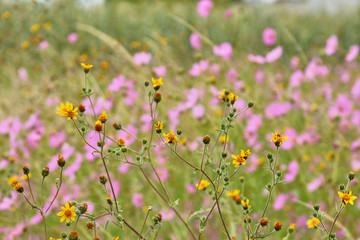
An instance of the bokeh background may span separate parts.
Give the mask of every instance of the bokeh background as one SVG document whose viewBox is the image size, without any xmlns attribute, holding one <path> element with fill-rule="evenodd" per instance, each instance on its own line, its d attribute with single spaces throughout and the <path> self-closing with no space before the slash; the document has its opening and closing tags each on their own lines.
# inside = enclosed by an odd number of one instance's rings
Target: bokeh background
<svg viewBox="0 0 360 240">
<path fill-rule="evenodd" d="M 93 213 L 102 213 L 96 204 L 105 204 L 105 195 L 97 178 L 104 173 L 100 160 L 94 158 L 84 144 L 71 122 L 55 114 L 60 102 L 89 105 L 80 95 L 84 82 L 81 62 L 92 63 L 94 67 L 88 77 L 89 84 L 95 92 L 93 96 L 97 115 L 104 110 L 108 111 L 109 122 L 120 121 L 130 133 L 140 138 L 148 138 L 151 127 L 144 82 L 154 77 L 162 77 L 164 82 L 161 91 L 163 97 L 157 117 L 165 123 L 166 132 L 179 128 L 183 130 L 181 153 L 195 164 L 200 164 L 202 137 L 207 134 L 215 138 L 224 104 L 217 100 L 218 92 L 225 88 L 240 96 L 235 108 L 244 109 L 249 101 L 254 102 L 254 107 L 240 116 L 229 136 L 228 152 L 234 154 L 242 149 L 251 149 L 252 154 L 247 164 L 230 185 L 230 189 L 241 189 L 240 176 L 245 178 L 244 194 L 251 199 L 253 220 L 261 213 L 266 199 L 264 187 L 271 179 L 270 173 L 264 169 L 266 153 L 275 151 L 270 142 L 271 132 L 281 132 L 290 137 L 280 152 L 280 167 L 286 181 L 276 189 L 268 216 L 273 222 L 280 221 L 286 226 L 296 223 L 293 239 L 321 239 L 320 231 L 308 228 L 306 221 L 312 217 L 311 205 L 318 202 L 330 217 L 335 215 L 335 203 L 340 202 L 337 193 L 339 184 L 346 183 L 347 172 L 360 172 L 360 72 L 358 55 L 360 42 L 360 3 L 354 0 L 310 1 L 212 1 L 212 8 L 199 11 L 199 1 L 109 1 L 72 0 L 36 1 L 4 1 L 0 2 L 0 173 L 2 180 L 0 196 L 0 239 L 42 239 L 42 220 L 6 182 L 12 176 L 22 177 L 22 165 L 28 165 L 33 173 L 31 178 L 37 197 L 41 194 L 41 168 L 49 165 L 51 173 L 44 188 L 45 198 L 52 196 L 59 171 L 56 166 L 57 154 L 63 154 L 67 161 L 64 184 L 59 197 L 47 219 L 50 236 L 59 237 L 67 228 L 55 214 L 66 201 L 88 202 Z M 136 228 L 140 228 L 148 205 L 165 216 L 158 239 L 188 239 L 188 234 L 174 214 L 154 193 L 136 169 L 115 160 L 109 162 L 119 201 L 126 217 Z M 199 176 L 163 147 L 155 151 L 156 167 L 174 199 L 180 199 L 178 207 L 186 217 Z M 335 227 L 338 239 L 355 239 L 360 236 L 360 205 L 356 200 L 354 206 L 347 206 L 338 221 L 344 225 Z M 242 240 L 242 215 L 239 207 L 231 198 L 223 197 L 224 213 L 232 235 Z M 216 215 L 208 225 L 204 239 L 223 239 L 222 225 Z M 134 239 L 131 235 L 127 238 L 113 225 L 102 231 L 102 239 Z M 208 208 L 211 203 L 210 195 L 203 191 L 198 199 L 195 209 Z M 92 239 L 92 232 L 86 229 L 86 219 L 81 219 L 77 229 L 82 239 Z M 140 146 L 131 136 L 111 130 L 112 137 L 124 136 L 130 147 L 136 149 Z M 360 188 L 355 179 L 350 188 L 359 198 Z M 280 239 L 287 234 L 285 230 L 269 239 Z M 200 222 L 194 219 L 190 225 L 196 230 Z M 266 36 L 266 28 L 272 28 L 271 36 Z M 157 183 L 149 167 L 148 174 Z M 215 154 L 221 154 L 220 145 Z"/>
</svg>

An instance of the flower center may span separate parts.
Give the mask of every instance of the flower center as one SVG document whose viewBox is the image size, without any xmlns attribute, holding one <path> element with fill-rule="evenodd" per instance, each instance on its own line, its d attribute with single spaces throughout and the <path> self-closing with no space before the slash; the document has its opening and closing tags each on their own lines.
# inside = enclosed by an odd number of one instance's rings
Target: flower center
<svg viewBox="0 0 360 240">
<path fill-rule="evenodd" d="M 72 213 L 72 211 L 70 210 L 66 210 L 65 209 L 64 214 L 66 217 L 71 217 Z"/>
<path fill-rule="evenodd" d="M 344 193 L 343 200 L 345 201 L 349 201 L 350 199 L 350 195 L 346 193 L 345 195 Z"/>
</svg>

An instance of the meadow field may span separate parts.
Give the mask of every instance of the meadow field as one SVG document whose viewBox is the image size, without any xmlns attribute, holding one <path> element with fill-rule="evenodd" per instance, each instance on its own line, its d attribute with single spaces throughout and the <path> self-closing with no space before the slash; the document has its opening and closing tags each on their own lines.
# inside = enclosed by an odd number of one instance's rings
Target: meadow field
<svg viewBox="0 0 360 240">
<path fill-rule="evenodd" d="M 107 1 L 99 5 L 69 0 L 39 1 L 0 1 L 0 177 L 0 239 L 58 240 L 183 239 L 239 239 L 243 240 L 258 239 L 360 239 L 360 186 L 358 182 L 360 167 L 360 7 L 341 9 L 334 13 L 322 11 L 304 11 L 284 3 L 252 4 L 241 1 L 200 0 L 186 1 Z"/>
</svg>

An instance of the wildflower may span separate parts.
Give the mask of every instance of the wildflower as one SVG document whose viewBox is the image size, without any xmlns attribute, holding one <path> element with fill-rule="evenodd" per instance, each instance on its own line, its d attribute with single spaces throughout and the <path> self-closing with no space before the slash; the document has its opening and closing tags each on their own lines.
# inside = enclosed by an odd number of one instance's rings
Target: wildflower
<svg viewBox="0 0 360 240">
<path fill-rule="evenodd" d="M 221 57 L 223 58 L 221 59 L 227 60 L 231 59 L 233 54 L 233 48 L 231 44 L 227 42 L 224 42 L 219 45 L 215 45 L 213 48 L 213 51 L 214 55 Z"/>
<path fill-rule="evenodd" d="M 41 173 L 43 177 L 44 178 L 48 176 L 49 174 L 49 168 L 50 167 L 46 166 L 42 169 Z"/>
<path fill-rule="evenodd" d="M 21 193 L 25 191 L 24 190 L 21 183 L 17 182 L 18 183 L 14 184 L 14 188 L 17 192 Z"/>
<path fill-rule="evenodd" d="M 268 225 L 267 224 L 269 223 L 269 220 L 268 219 L 264 217 L 264 219 L 263 217 L 260 221 L 260 225 L 263 227 Z"/>
<path fill-rule="evenodd" d="M 239 196 L 240 192 L 241 191 L 236 189 L 234 190 L 233 190 L 227 193 L 226 196 L 231 197 L 233 198 L 235 202 L 239 202 L 241 201 L 241 197 Z"/>
<path fill-rule="evenodd" d="M 121 138 L 120 137 L 117 141 L 118 145 L 121 146 L 125 146 L 125 140 Z"/>
<path fill-rule="evenodd" d="M 246 210 L 252 207 L 251 206 L 250 204 L 249 206 L 249 199 L 245 200 L 247 201 L 243 201 L 242 199 L 241 204 L 243 205 L 243 209 Z"/>
<path fill-rule="evenodd" d="M 81 65 L 84 69 L 84 72 L 87 73 L 89 72 L 92 67 L 93 69 L 93 65 L 86 63 L 81 63 Z"/>
<path fill-rule="evenodd" d="M 308 228 L 313 228 L 317 227 L 320 223 L 320 220 L 319 219 L 314 217 L 313 219 L 309 219 L 307 222 Z"/>
<path fill-rule="evenodd" d="M 57 216 L 61 216 L 60 222 L 63 222 L 65 219 L 68 224 L 70 220 L 73 221 L 74 221 L 74 218 L 77 214 L 73 212 L 75 210 L 75 206 L 71 206 L 70 208 L 70 205 L 67 201 L 65 204 L 65 207 L 61 207 L 62 210 L 64 210 L 59 212 L 58 211 Z"/>
<path fill-rule="evenodd" d="M 207 189 L 205 188 L 210 185 L 210 182 L 207 180 L 202 180 L 201 179 L 200 184 L 196 184 L 196 186 L 198 189 L 199 190 Z"/>
<path fill-rule="evenodd" d="M 276 43 L 276 39 L 277 35 L 275 30 L 271 28 L 266 28 L 263 32 L 262 36 L 263 42 L 266 46 L 271 46 L 275 44 Z"/>
<path fill-rule="evenodd" d="M 30 47 L 30 43 L 27 41 L 25 41 L 21 43 L 21 47 L 22 49 L 26 49 Z"/>
<path fill-rule="evenodd" d="M 56 239 L 51 237 L 50 236 L 50 240 L 63 240 L 60 238 Z"/>
<path fill-rule="evenodd" d="M 76 231 L 72 231 L 69 235 L 69 240 L 78 240 L 79 238 L 78 233 Z"/>
<path fill-rule="evenodd" d="M 230 99 L 231 104 L 232 104 L 236 103 L 234 102 L 240 97 L 231 92 L 228 97 L 229 101 Z"/>
<path fill-rule="evenodd" d="M 227 143 L 229 141 L 229 137 L 224 138 L 226 137 L 225 136 L 221 136 L 219 140 L 222 144 L 224 144 L 226 140 Z"/>
<path fill-rule="evenodd" d="M 154 224 L 157 224 L 161 222 L 162 220 L 162 214 L 159 213 L 152 218 L 152 219 L 154 222 Z"/>
<path fill-rule="evenodd" d="M 291 223 L 288 229 L 288 232 L 291 233 L 294 231 L 295 225 L 293 222 L 292 225 Z"/>
<path fill-rule="evenodd" d="M 154 96 L 154 100 L 157 104 L 158 103 L 161 101 L 161 97 L 162 97 L 160 93 L 156 93 Z"/>
<path fill-rule="evenodd" d="M 25 181 L 29 179 L 31 177 L 31 173 L 24 175 L 20 178 Z"/>
<path fill-rule="evenodd" d="M 205 135 L 207 136 L 204 136 L 203 141 L 204 144 L 209 144 L 211 140 L 211 137 L 209 135 Z"/>
<path fill-rule="evenodd" d="M 82 214 L 86 213 L 86 212 L 88 208 L 88 207 L 87 203 L 82 203 L 79 207 L 80 213 Z"/>
<path fill-rule="evenodd" d="M 240 165 L 245 165 L 246 163 L 246 161 L 244 157 L 240 155 L 231 155 L 233 159 L 234 159 L 232 163 L 236 166 L 234 167 L 238 167 Z"/>
<path fill-rule="evenodd" d="M 275 230 L 277 231 L 281 230 L 282 227 L 282 223 L 280 222 L 275 222 L 274 227 Z"/>
<path fill-rule="evenodd" d="M 4 19 L 5 20 L 10 18 L 11 17 L 11 13 L 9 11 L 5 11 L 2 15 L 2 19 Z"/>
<path fill-rule="evenodd" d="M 32 33 L 36 33 L 38 30 L 39 32 L 40 26 L 39 24 L 35 24 L 30 28 L 30 32 Z"/>
<path fill-rule="evenodd" d="M 59 155 L 58 158 L 57 162 L 59 167 L 64 167 L 66 162 L 65 161 L 63 156 L 61 155 Z"/>
<path fill-rule="evenodd" d="M 122 128 L 122 125 L 120 123 L 116 122 L 114 122 L 113 125 L 114 129 L 119 130 L 123 129 Z"/>
<path fill-rule="evenodd" d="M 351 203 L 349 204 L 353 205 L 353 201 L 358 198 L 356 196 L 352 196 L 352 192 L 350 191 L 343 193 L 339 191 L 338 194 L 341 199 L 342 197 L 342 205 L 345 207 L 346 204 Z"/>
<path fill-rule="evenodd" d="M 119 235 L 118 237 L 114 238 L 114 240 L 118 240 L 119 239 Z"/>
<path fill-rule="evenodd" d="M 107 116 L 106 111 L 103 111 L 101 115 L 99 116 L 98 120 L 103 123 L 105 123 L 107 119 Z"/>
<path fill-rule="evenodd" d="M 155 90 L 159 90 L 161 85 L 163 85 L 162 78 L 156 79 L 152 78 L 153 86 Z"/>
<path fill-rule="evenodd" d="M 57 114 L 66 117 L 68 117 L 68 120 L 73 119 L 77 119 L 76 115 L 78 114 L 77 109 L 78 111 L 78 108 L 74 108 L 73 104 L 66 102 L 65 106 L 62 102 L 60 105 L 61 106 L 56 109 L 60 112 L 55 113 Z"/>
<path fill-rule="evenodd" d="M 251 153 L 249 149 L 245 151 L 243 150 L 241 150 L 241 154 L 240 154 L 244 159 L 248 159 L 247 158 Z"/>
<path fill-rule="evenodd" d="M 158 121 L 158 122 L 154 124 L 154 126 L 156 130 L 157 133 L 161 133 L 162 131 L 163 126 L 163 122 Z"/>
<path fill-rule="evenodd" d="M 8 183 L 9 185 L 13 185 L 13 186 L 17 183 L 18 183 L 17 179 L 18 181 L 18 177 L 17 176 L 13 176 L 9 178 Z"/>
<path fill-rule="evenodd" d="M 26 175 L 28 175 L 30 171 L 28 167 L 26 165 L 24 166 L 23 167 L 23 173 Z"/>
<path fill-rule="evenodd" d="M 87 228 L 91 230 L 92 228 L 93 230 L 94 224 L 92 222 L 88 222 L 87 224 Z"/>
<path fill-rule="evenodd" d="M 95 122 L 95 131 L 99 133 L 101 132 L 103 127 L 101 121 L 100 122 L 99 120 Z"/>
<path fill-rule="evenodd" d="M 289 138 L 287 137 L 289 136 L 285 136 L 283 137 L 280 133 L 274 132 L 276 133 L 272 133 L 273 138 L 271 140 L 272 143 L 273 141 L 276 147 L 280 147 L 283 141 L 284 141 Z"/>
<path fill-rule="evenodd" d="M 108 195 L 108 197 L 106 199 L 108 204 L 111 205 L 112 205 L 112 200 L 110 195 Z"/>
<path fill-rule="evenodd" d="M 228 101 L 228 97 L 227 96 L 229 95 L 229 91 L 225 89 L 223 89 L 223 92 L 219 92 L 219 95 L 221 96 L 217 97 L 225 102 L 226 101 Z"/>
<path fill-rule="evenodd" d="M 173 130 L 171 130 L 171 132 L 167 134 L 163 133 L 163 136 L 167 137 L 166 138 L 167 143 L 172 143 L 172 144 L 177 142 L 178 141 L 178 137 L 175 136 L 173 132 Z"/>
</svg>

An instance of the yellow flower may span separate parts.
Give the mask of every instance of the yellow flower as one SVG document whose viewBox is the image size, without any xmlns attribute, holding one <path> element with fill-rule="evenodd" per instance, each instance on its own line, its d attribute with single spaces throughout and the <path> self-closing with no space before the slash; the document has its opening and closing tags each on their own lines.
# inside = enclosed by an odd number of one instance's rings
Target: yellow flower
<svg viewBox="0 0 360 240">
<path fill-rule="evenodd" d="M 11 17 L 11 13 L 9 11 L 5 11 L 2 15 L 2 19 L 4 19 L 5 20 L 10 18 Z"/>
<path fill-rule="evenodd" d="M 243 150 L 241 150 L 241 154 L 240 154 L 244 159 L 248 159 L 247 158 L 251 153 L 251 152 L 249 149 L 245 151 Z"/>
<path fill-rule="evenodd" d="M 131 47 L 134 49 L 135 49 L 140 47 L 140 43 L 138 41 L 134 41 L 131 43 Z"/>
<path fill-rule="evenodd" d="M 313 219 L 309 219 L 307 222 L 308 228 L 313 228 L 317 227 L 320 223 L 320 220 L 319 219 L 314 217 Z"/>
<path fill-rule="evenodd" d="M 84 69 L 84 72 L 87 73 L 89 72 L 92 67 L 93 69 L 93 65 L 86 63 L 81 63 L 81 65 Z"/>
<path fill-rule="evenodd" d="M 225 142 L 225 136 L 221 136 L 219 140 L 223 145 Z M 227 143 L 229 141 L 229 137 L 227 137 L 226 140 Z"/>
<path fill-rule="evenodd" d="M 239 195 L 240 194 L 240 190 L 234 189 L 236 190 L 233 190 L 227 193 L 226 196 L 233 198 L 234 201 L 239 202 L 240 202 L 241 198 Z"/>
<path fill-rule="evenodd" d="M 246 210 L 252 207 L 251 206 L 250 204 L 249 206 L 249 199 L 245 200 L 247 201 L 243 201 L 242 199 L 241 204 L 243 205 L 243 209 Z"/>
<path fill-rule="evenodd" d="M 291 225 L 290 223 L 289 229 L 294 230 L 295 226 L 295 224 L 293 222 Z"/>
<path fill-rule="evenodd" d="M 224 89 L 223 88 L 223 92 L 219 92 L 219 96 L 220 95 L 218 98 L 224 101 L 227 101 L 227 97 L 226 92 L 228 92 L 228 90 Z"/>
<path fill-rule="evenodd" d="M 74 211 L 76 207 L 74 206 L 70 206 L 68 202 L 66 202 L 65 205 L 65 207 L 61 207 L 62 210 L 64 210 L 59 212 L 58 211 L 57 216 L 62 216 L 60 220 L 60 222 L 63 222 L 65 219 L 68 224 L 70 220 L 73 221 L 74 221 L 75 218 L 74 218 L 77 214 L 72 211 Z"/>
<path fill-rule="evenodd" d="M 61 238 L 56 239 L 51 237 L 50 236 L 50 240 L 61 240 Z"/>
<path fill-rule="evenodd" d="M 351 203 L 349 204 L 353 205 L 353 201 L 358 198 L 356 196 L 352 196 L 352 192 L 351 191 L 343 193 L 339 191 L 338 194 L 341 199 L 342 197 L 342 205 L 345 207 L 346 204 Z"/>
<path fill-rule="evenodd" d="M 236 166 L 234 167 L 238 167 L 240 165 L 245 165 L 246 163 L 246 162 L 245 158 L 241 155 L 231 155 L 233 159 L 234 159 L 232 163 Z"/>
<path fill-rule="evenodd" d="M 100 116 L 99 116 L 98 120 L 103 123 L 106 122 L 107 118 L 106 110 L 105 112 L 104 110 Z"/>
<path fill-rule="evenodd" d="M 13 176 L 9 178 L 8 183 L 10 185 L 14 185 L 19 182 L 17 181 L 18 179 L 18 177 L 17 176 Z"/>
<path fill-rule="evenodd" d="M 28 180 L 28 176 L 30 178 L 31 177 L 31 173 L 27 174 L 29 175 L 24 175 L 20 178 L 25 181 L 26 180 Z"/>
<path fill-rule="evenodd" d="M 196 187 L 200 190 L 206 189 L 206 187 L 210 185 L 210 182 L 207 180 L 202 180 L 201 179 L 200 184 L 196 184 Z"/>
<path fill-rule="evenodd" d="M 101 121 L 97 120 L 95 123 L 95 131 L 99 133 L 102 131 L 103 127 Z"/>
<path fill-rule="evenodd" d="M 178 141 L 178 137 L 175 136 L 173 132 L 173 130 L 171 130 L 171 132 L 167 134 L 163 133 L 163 137 L 164 136 L 166 137 L 166 141 L 169 143 L 173 143 L 172 144 L 177 142 Z"/>
<path fill-rule="evenodd" d="M 26 49 L 30 47 L 30 43 L 28 41 L 24 41 L 23 43 L 22 41 L 21 47 L 22 49 Z"/>
<path fill-rule="evenodd" d="M 118 240 L 119 239 L 119 235 L 118 237 L 114 238 L 114 240 Z"/>
<path fill-rule="evenodd" d="M 73 119 L 77 119 L 76 115 L 78 114 L 77 109 L 78 111 L 78 107 L 74 108 L 73 104 L 66 102 L 65 106 L 62 102 L 60 105 L 61 106 L 56 109 L 60 112 L 58 112 L 56 113 L 62 116 L 67 117 L 68 117 L 68 120 Z"/>
<path fill-rule="evenodd" d="M 119 146 L 125 146 L 125 142 L 124 139 L 120 138 L 119 138 L 117 142 Z"/>
<path fill-rule="evenodd" d="M 156 79 L 152 78 L 153 86 L 153 87 L 158 89 L 162 84 L 163 86 L 162 78 Z"/>
<path fill-rule="evenodd" d="M 228 96 L 228 98 L 232 104 L 236 103 L 234 102 L 240 97 L 231 92 Z"/>
<path fill-rule="evenodd" d="M 273 143 L 278 147 L 280 147 L 283 141 L 284 141 L 289 138 L 287 137 L 289 136 L 285 136 L 283 137 L 280 133 L 274 132 L 276 133 L 272 133 L 273 139 L 272 137 L 271 142 L 275 142 Z"/>
<path fill-rule="evenodd" d="M 156 130 L 158 133 L 161 132 L 161 131 L 163 127 L 163 122 L 158 121 L 158 122 L 154 124 L 154 126 Z"/>
<path fill-rule="evenodd" d="M 40 26 L 39 24 L 35 24 L 30 28 L 30 32 L 32 33 L 36 33 L 38 30 L 39 32 Z"/>
<path fill-rule="evenodd" d="M 15 187 L 13 187 L 16 191 L 21 192 L 23 192 L 22 184 L 19 182 L 15 183 L 13 186 Z"/>
</svg>

